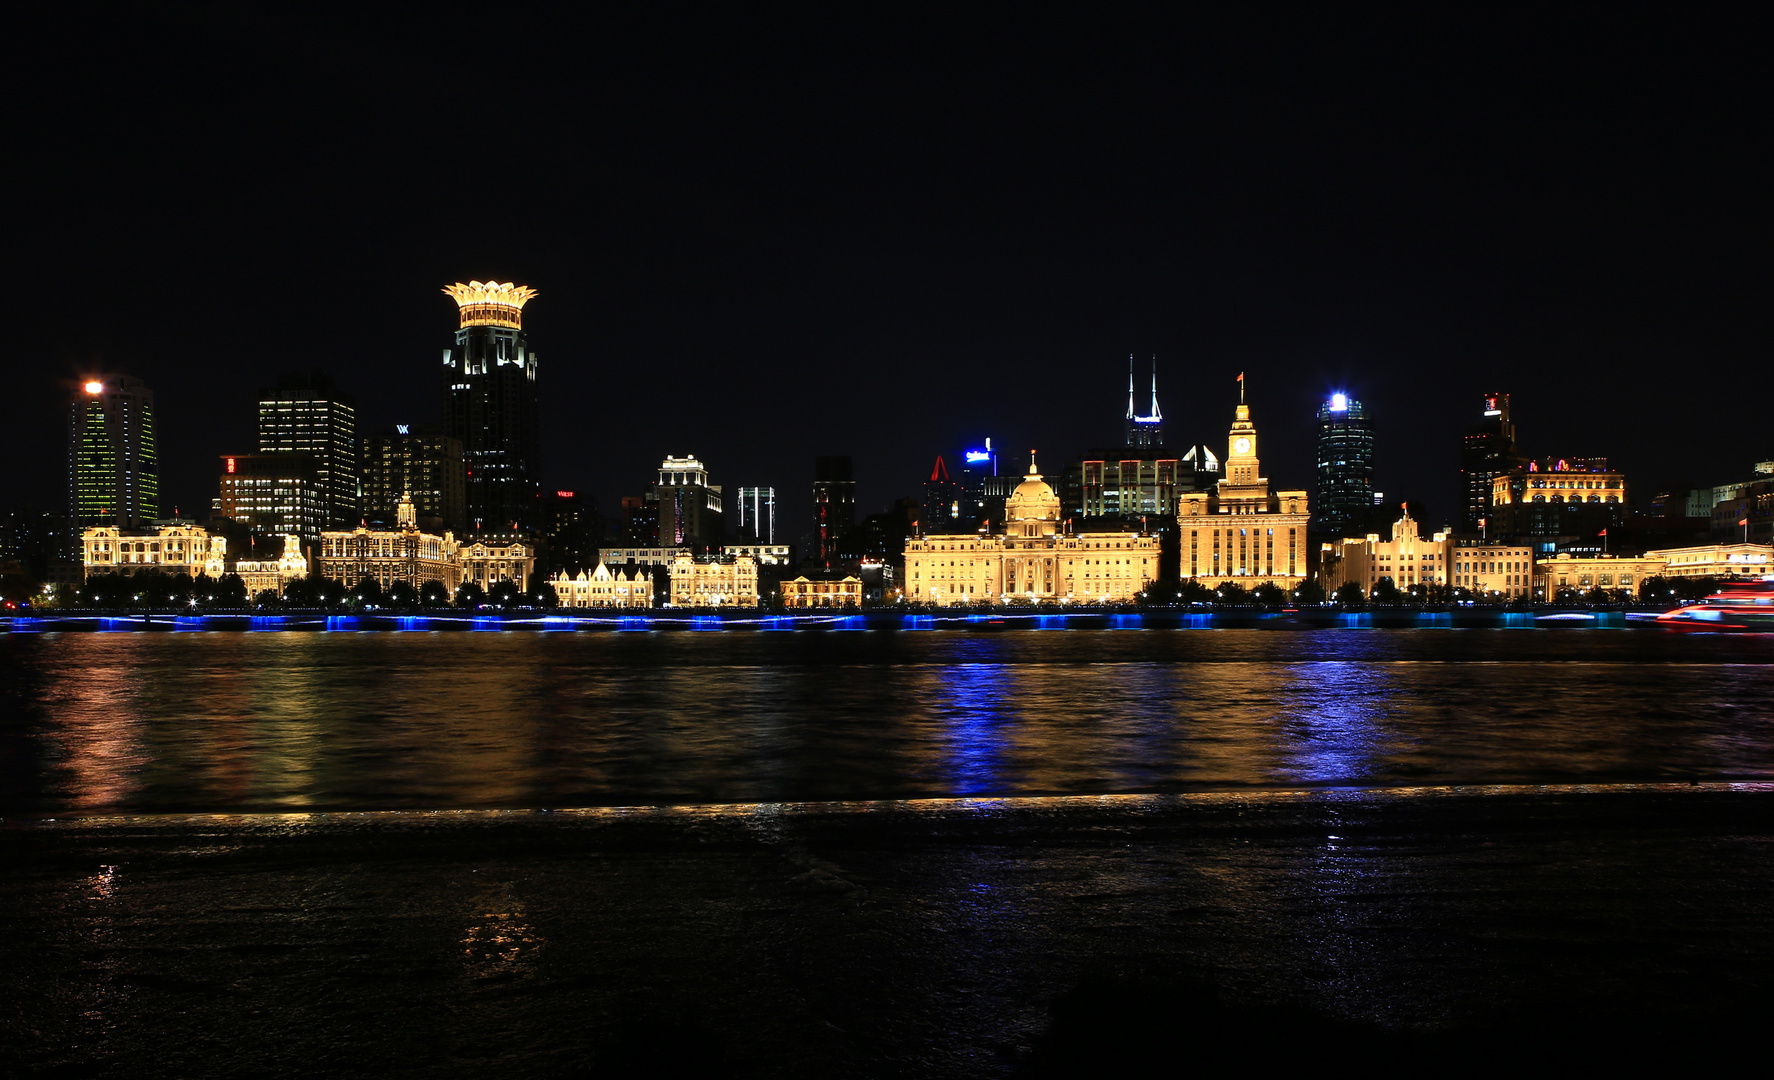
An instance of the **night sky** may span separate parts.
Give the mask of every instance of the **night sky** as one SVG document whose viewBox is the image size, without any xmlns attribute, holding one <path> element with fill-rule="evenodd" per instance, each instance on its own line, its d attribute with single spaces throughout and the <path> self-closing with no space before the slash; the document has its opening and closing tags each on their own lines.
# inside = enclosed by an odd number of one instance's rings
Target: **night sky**
<svg viewBox="0 0 1774 1080">
<path fill-rule="evenodd" d="M 86 372 L 135 374 L 157 393 L 165 508 L 204 509 L 215 492 L 216 455 L 253 449 L 253 393 L 280 371 L 319 365 L 358 398 L 362 430 L 438 418 L 440 357 L 457 323 L 444 283 L 491 277 L 537 287 L 524 322 L 542 363 L 545 486 L 594 492 L 610 514 L 620 494 L 641 492 L 665 453 L 700 455 L 719 483 L 779 488 L 779 541 L 803 533 L 816 454 L 853 454 L 862 513 L 918 489 L 936 454 L 989 437 L 1055 471 L 1087 446 L 1119 442 L 1127 355 L 1156 356 L 1171 441 L 1223 445 L 1244 370 L 1270 478 L 1309 488 L 1315 407 L 1334 388 L 1365 401 L 1378 429 L 1377 487 L 1454 520 L 1458 441 L 1486 390 L 1509 391 L 1528 453 L 1610 457 L 1643 501 L 1660 485 L 1735 481 L 1774 452 L 1769 415 L 1766 25 L 1669 7 L 1664 17 L 1586 9 L 1570 21 L 1490 17 L 1459 24 L 1342 8 L 1168 24 L 882 6 L 870 18 L 811 8 L 786 18 L 661 7 L 555 22 L 524 8 L 291 7 L 281 16 L 216 4 L 111 8 L 11 18 L 6 245 L 16 313 L 6 359 L 6 427 L 24 467 L 0 471 L 0 508 L 65 498 L 64 399 Z"/>
</svg>

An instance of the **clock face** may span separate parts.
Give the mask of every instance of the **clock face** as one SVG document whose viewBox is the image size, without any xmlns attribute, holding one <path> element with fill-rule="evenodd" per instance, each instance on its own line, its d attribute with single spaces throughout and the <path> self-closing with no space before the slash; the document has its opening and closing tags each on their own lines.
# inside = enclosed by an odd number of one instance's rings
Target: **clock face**
<svg viewBox="0 0 1774 1080">
<path fill-rule="evenodd" d="M 1247 454 L 1250 450 L 1250 440 L 1245 437 L 1240 437 L 1235 441 L 1234 446 L 1236 452 L 1240 454 Z"/>
</svg>

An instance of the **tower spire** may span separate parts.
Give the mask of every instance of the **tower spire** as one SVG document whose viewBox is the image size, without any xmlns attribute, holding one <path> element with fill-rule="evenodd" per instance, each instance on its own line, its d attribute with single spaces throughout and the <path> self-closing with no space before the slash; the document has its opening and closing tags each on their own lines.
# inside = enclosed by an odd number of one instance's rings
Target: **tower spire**
<svg viewBox="0 0 1774 1080">
<path fill-rule="evenodd" d="M 1130 351 L 1129 360 L 1128 401 L 1126 418 L 1130 421 L 1134 419 L 1136 415 L 1134 403 L 1134 376 L 1133 371 L 1134 357 Z"/>
<path fill-rule="evenodd" d="M 1150 419 L 1155 422 L 1163 420 L 1156 393 L 1156 358 L 1154 353 L 1152 359 L 1152 402 Z"/>
</svg>

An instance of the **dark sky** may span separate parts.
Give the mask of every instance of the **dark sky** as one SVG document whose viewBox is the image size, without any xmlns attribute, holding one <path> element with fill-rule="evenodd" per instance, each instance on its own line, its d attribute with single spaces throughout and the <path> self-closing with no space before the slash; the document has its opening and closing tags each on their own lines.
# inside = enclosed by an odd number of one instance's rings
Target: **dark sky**
<svg viewBox="0 0 1774 1080">
<path fill-rule="evenodd" d="M 669 7 L 554 22 L 528 9 L 289 6 L 284 15 L 176 4 L 31 16 L 8 34 L 7 259 L 16 309 L 5 355 L 6 426 L 26 468 L 0 472 L 0 507 L 63 497 L 62 401 L 86 371 L 133 373 L 157 392 L 167 503 L 203 507 L 215 492 L 215 455 L 251 449 L 253 391 L 281 370 L 320 365 L 357 396 L 364 428 L 437 417 L 439 357 L 456 324 L 444 283 L 490 276 L 538 288 L 525 317 L 544 389 L 545 484 L 615 497 L 640 491 L 665 453 L 701 455 L 721 483 L 777 486 L 788 540 L 802 532 L 815 454 L 853 454 L 864 512 L 917 489 L 936 454 L 991 435 L 1002 447 L 1038 447 L 1050 473 L 1085 447 L 1119 439 L 1127 354 L 1156 355 L 1172 440 L 1223 443 L 1243 370 L 1274 481 L 1309 487 L 1315 405 L 1338 387 L 1367 402 L 1378 429 L 1377 486 L 1453 516 L 1459 437 L 1486 390 L 1508 390 L 1529 453 L 1612 457 L 1641 496 L 1672 481 L 1726 482 L 1774 452 L 1768 349 L 1767 25 L 1684 11 L 1438 21 L 1348 9 L 1167 23 L 881 7 L 870 17 L 807 9 L 783 18 Z"/>
</svg>

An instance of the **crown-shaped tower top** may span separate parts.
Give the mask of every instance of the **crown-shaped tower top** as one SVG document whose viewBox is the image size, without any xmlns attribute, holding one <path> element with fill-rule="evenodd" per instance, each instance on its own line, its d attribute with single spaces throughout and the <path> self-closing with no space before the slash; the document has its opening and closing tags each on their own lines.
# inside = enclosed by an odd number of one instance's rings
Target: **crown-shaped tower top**
<svg viewBox="0 0 1774 1080">
<path fill-rule="evenodd" d="M 535 289 L 510 283 L 472 281 L 466 284 L 457 283 L 444 287 L 443 291 L 457 301 L 460 311 L 461 327 L 488 325 L 521 329 L 521 314 L 524 304 L 538 294 Z"/>
</svg>

